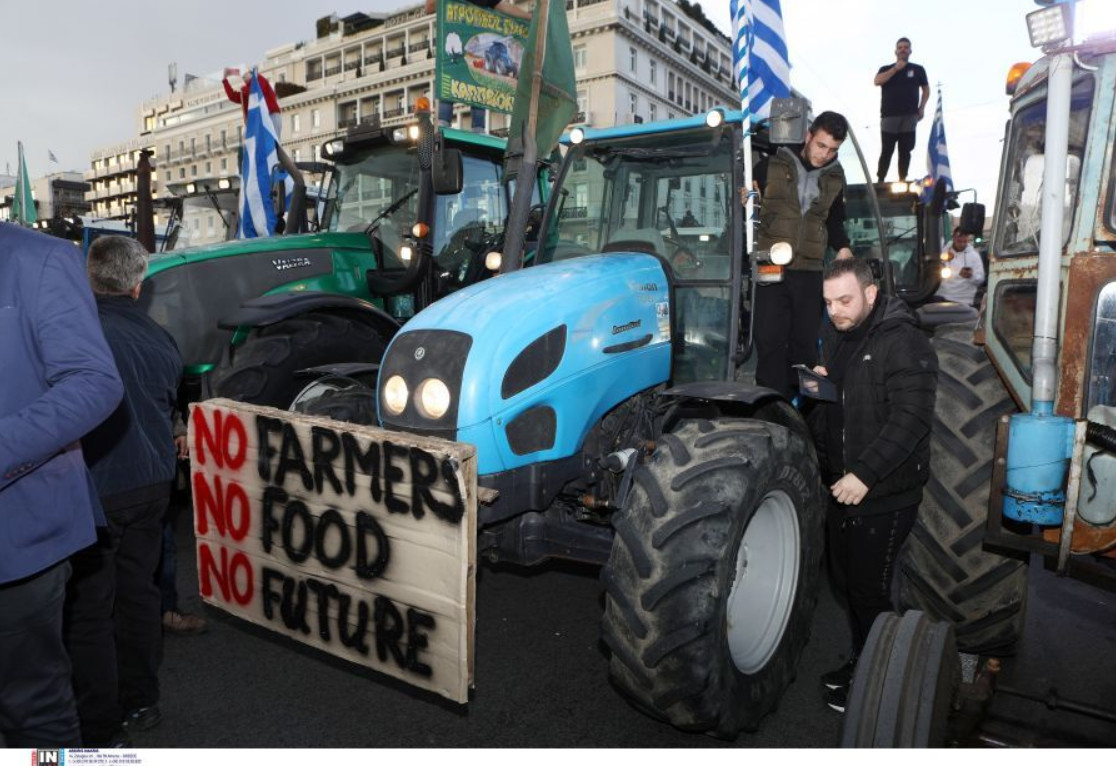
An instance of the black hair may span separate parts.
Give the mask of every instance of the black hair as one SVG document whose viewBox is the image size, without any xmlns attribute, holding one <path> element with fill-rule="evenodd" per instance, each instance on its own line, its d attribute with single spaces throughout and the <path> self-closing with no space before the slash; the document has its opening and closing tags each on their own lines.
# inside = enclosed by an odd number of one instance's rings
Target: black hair
<svg viewBox="0 0 1116 766">
<path fill-rule="evenodd" d="M 819 130 L 823 130 L 838 141 L 843 141 L 847 137 L 848 129 L 848 120 L 842 115 L 832 111 L 825 111 L 816 116 L 811 124 L 809 130 L 811 134 L 816 134 Z"/>
<path fill-rule="evenodd" d="M 841 277 L 847 274 L 853 274 L 862 288 L 866 288 L 874 283 L 874 275 L 867 261 L 855 257 L 833 260 L 825 269 L 823 275 L 823 281 Z"/>
<path fill-rule="evenodd" d="M 901 43 L 905 42 L 909 45 L 912 45 L 911 41 L 909 38 L 905 37 L 900 37 L 896 42 L 896 46 L 897 46 Z"/>
</svg>

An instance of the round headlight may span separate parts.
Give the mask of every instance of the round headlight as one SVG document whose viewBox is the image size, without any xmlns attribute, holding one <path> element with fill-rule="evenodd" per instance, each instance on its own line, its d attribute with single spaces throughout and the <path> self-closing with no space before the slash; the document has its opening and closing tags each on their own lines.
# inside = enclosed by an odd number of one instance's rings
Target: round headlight
<svg viewBox="0 0 1116 766">
<path fill-rule="evenodd" d="M 582 143 L 585 138 L 585 133 L 583 129 L 579 127 L 574 127 L 569 134 L 569 139 L 572 144 L 577 145 Z"/>
<path fill-rule="evenodd" d="M 401 375 L 394 375 L 385 383 L 383 391 L 383 405 L 388 412 L 393 415 L 399 415 L 405 410 L 409 394 L 406 382 Z"/>
<path fill-rule="evenodd" d="M 429 378 L 421 382 L 417 390 L 417 400 L 419 413 L 430 419 L 438 419 L 445 415 L 450 406 L 451 400 L 450 391 L 444 382 L 436 378 Z"/>
<path fill-rule="evenodd" d="M 947 266 L 943 266 L 941 270 L 941 279 L 950 279 L 953 275 L 953 271 L 951 267 Z"/>
<path fill-rule="evenodd" d="M 705 115 L 705 121 L 708 127 L 713 128 L 719 127 L 724 121 L 724 113 L 719 109 L 712 109 Z"/>
<path fill-rule="evenodd" d="M 499 271 L 502 264 L 502 254 L 497 251 L 493 251 L 486 254 L 485 259 L 485 265 L 488 270 L 494 272 Z"/>
<path fill-rule="evenodd" d="M 788 242 L 776 242 L 771 246 L 769 256 L 772 263 L 776 265 L 784 266 L 790 263 L 793 257 L 793 248 Z"/>
</svg>

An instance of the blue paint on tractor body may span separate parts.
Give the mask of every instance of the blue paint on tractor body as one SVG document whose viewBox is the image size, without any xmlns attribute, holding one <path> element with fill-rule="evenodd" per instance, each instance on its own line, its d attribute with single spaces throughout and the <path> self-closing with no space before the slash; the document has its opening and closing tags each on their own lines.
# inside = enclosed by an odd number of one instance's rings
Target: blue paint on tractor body
<svg viewBox="0 0 1116 766">
<path fill-rule="evenodd" d="M 657 257 L 636 253 L 610 253 L 555 262 L 503 275 L 469 286 L 431 305 L 410 320 L 386 351 L 385 360 L 392 358 L 392 348 L 408 333 L 427 330 L 459 331 L 472 338 L 460 389 L 451 393 L 459 399 L 455 440 L 474 444 L 478 454 L 478 472 L 481 476 L 571 456 L 580 450 L 587 434 L 606 412 L 635 394 L 669 380 L 671 361 L 669 287 L 664 270 Z M 556 368 L 546 378 L 504 399 L 500 386 L 510 365 L 532 342 L 562 325 L 566 326 L 565 350 Z M 510 447 L 505 427 L 520 414 L 539 405 L 553 408 L 558 422 L 552 447 L 517 456 Z M 411 392 L 420 381 L 408 380 Z"/>
</svg>

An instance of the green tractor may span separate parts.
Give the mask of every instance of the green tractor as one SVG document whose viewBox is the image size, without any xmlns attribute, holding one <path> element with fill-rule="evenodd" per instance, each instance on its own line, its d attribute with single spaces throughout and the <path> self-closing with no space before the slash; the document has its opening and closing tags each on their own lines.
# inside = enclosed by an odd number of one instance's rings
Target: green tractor
<svg viewBox="0 0 1116 766">
<path fill-rule="evenodd" d="M 219 396 L 287 409 L 307 382 L 301 371 L 328 364 L 335 373 L 367 375 L 398 328 L 418 310 L 462 286 L 489 276 L 483 257 L 501 243 L 508 202 L 502 178 L 505 140 L 446 128 L 435 130 L 428 112 L 419 111 L 417 123 L 393 129 L 365 123 L 321 147 L 331 167 L 324 182 L 308 198 L 301 184 L 287 213 L 287 233 L 267 238 L 236 240 L 152 255 L 141 301 L 146 311 L 175 337 L 185 362 L 184 401 Z"/>
</svg>

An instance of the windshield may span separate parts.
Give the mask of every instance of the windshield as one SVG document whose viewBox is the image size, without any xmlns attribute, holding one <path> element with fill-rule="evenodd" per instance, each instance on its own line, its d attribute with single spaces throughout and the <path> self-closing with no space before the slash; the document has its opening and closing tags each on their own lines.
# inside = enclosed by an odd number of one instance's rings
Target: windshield
<svg viewBox="0 0 1116 766">
<path fill-rule="evenodd" d="M 234 190 L 221 190 L 206 194 L 196 194 L 182 198 L 182 218 L 179 224 L 178 234 L 173 243 L 173 249 L 181 249 L 226 241 L 235 238 L 237 231 L 237 220 L 238 192 Z"/>
<path fill-rule="evenodd" d="M 1037 253 L 1042 212 L 1041 208 L 1046 130 L 1046 100 L 1041 100 L 1024 107 L 1013 117 L 1009 133 L 1009 149 L 1004 166 L 1004 176 L 1001 180 L 1000 211 L 997 216 L 998 228 L 996 257 Z M 1072 94 L 1065 190 L 1063 194 L 1064 216 L 1061 240 L 1064 244 L 1068 239 L 1072 221 L 1094 87 L 1092 78 L 1082 78 L 1075 83 Z"/>
<path fill-rule="evenodd" d="M 880 259 L 884 251 L 881 246 L 879 222 L 874 204 L 875 194 L 865 168 L 856 139 L 850 129 L 847 139 L 838 154 L 838 160 L 844 172 L 846 181 L 846 218 L 845 227 L 852 251 L 858 257 L 869 259 Z M 827 247 L 826 262 L 835 257 L 835 251 Z"/>
<path fill-rule="evenodd" d="M 336 165 L 336 198 L 329 230 L 334 231 L 363 231 L 375 222 L 379 225 L 382 238 L 386 240 L 400 240 L 402 236 L 416 221 L 419 174 L 417 156 L 412 148 L 387 145 L 363 154 L 349 162 L 341 162 Z"/>
<path fill-rule="evenodd" d="M 626 251 L 649 252 L 667 259 L 680 280 L 724 280 L 730 277 L 730 215 L 732 154 L 730 141 L 724 140 L 711 148 L 708 132 L 697 138 L 692 134 L 656 136 L 654 148 L 641 148 L 632 141 L 618 142 L 607 147 L 575 147 L 569 168 L 555 194 L 555 205 L 539 260 L 545 262 L 578 256 L 593 252 Z"/>
</svg>

